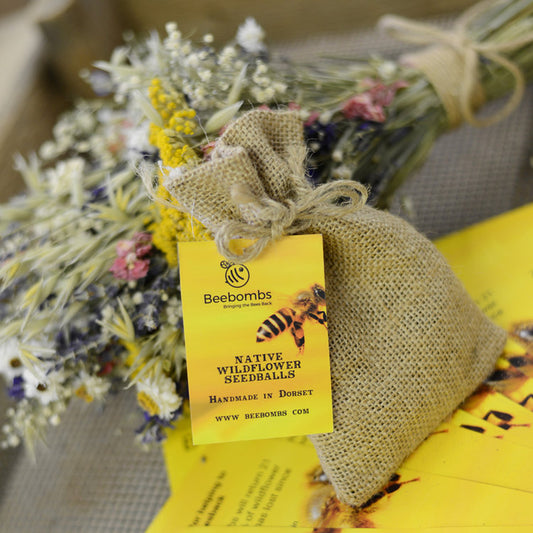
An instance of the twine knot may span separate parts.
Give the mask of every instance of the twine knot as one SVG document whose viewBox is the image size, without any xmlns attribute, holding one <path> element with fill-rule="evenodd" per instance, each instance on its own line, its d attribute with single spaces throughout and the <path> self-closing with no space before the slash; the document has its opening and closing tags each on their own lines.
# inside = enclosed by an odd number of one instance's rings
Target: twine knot
<svg viewBox="0 0 533 533">
<path fill-rule="evenodd" d="M 317 217 L 332 216 L 344 216 L 361 208 L 366 202 L 368 195 L 367 189 L 362 184 L 346 180 L 339 180 L 315 188 L 307 187 L 304 195 L 300 196 L 295 200 L 276 201 L 266 196 L 256 197 L 245 183 L 234 184 L 231 189 L 231 195 L 235 205 L 239 208 L 243 221 L 232 220 L 225 223 L 216 231 L 214 236 L 219 252 L 229 260 L 240 263 L 246 262 L 258 256 L 270 242 L 275 241 L 285 235 L 297 234 L 306 231 Z M 231 241 L 238 238 L 253 239 L 253 243 L 244 249 L 240 255 L 231 249 Z"/>
<path fill-rule="evenodd" d="M 488 126 L 498 122 L 509 115 L 519 104 L 524 94 L 525 80 L 520 68 L 502 54 L 525 45 L 533 41 L 532 32 L 521 38 L 509 41 L 495 42 L 477 42 L 468 35 L 468 28 L 475 19 L 495 5 L 495 0 L 486 0 L 474 5 L 459 17 L 452 29 L 447 31 L 428 24 L 392 15 L 381 17 L 378 26 L 392 37 L 404 42 L 425 45 L 435 45 L 430 48 L 403 57 L 404 62 L 422 71 L 435 89 L 446 111 L 450 127 L 458 126 L 463 120 L 475 126 Z M 479 56 L 485 57 L 506 70 L 513 76 L 515 82 L 513 91 L 505 104 L 493 114 L 484 118 L 477 118 L 474 110 L 482 105 L 485 99 L 483 89 L 478 79 Z"/>
<path fill-rule="evenodd" d="M 229 125 L 217 142 L 211 160 L 193 168 L 185 168 L 168 174 L 165 186 L 169 192 L 179 203 L 179 210 L 186 212 L 204 224 L 212 234 L 219 252 L 228 260 L 237 263 L 247 262 L 259 255 L 270 243 L 284 236 L 307 232 L 330 227 L 326 219 L 331 217 L 331 228 L 337 223 L 332 219 L 343 217 L 363 208 L 369 193 L 364 185 L 348 180 L 339 180 L 313 188 L 306 178 L 306 162 L 307 152 L 303 137 L 303 129 L 300 117 L 294 111 L 276 112 L 257 109 L 247 112 Z M 241 251 L 242 246 L 233 244 L 234 239 L 249 239 L 252 243 Z"/>
</svg>

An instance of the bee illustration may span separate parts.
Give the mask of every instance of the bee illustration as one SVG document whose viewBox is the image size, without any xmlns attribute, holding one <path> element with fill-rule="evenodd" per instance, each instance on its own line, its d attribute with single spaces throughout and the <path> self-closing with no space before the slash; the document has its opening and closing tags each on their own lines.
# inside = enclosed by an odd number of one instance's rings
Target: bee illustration
<svg viewBox="0 0 533 533">
<path fill-rule="evenodd" d="M 528 352 L 533 352 L 533 321 L 529 320 L 531 321 L 526 321 L 515 324 L 511 327 L 510 333 L 511 337 L 521 344 Z"/>
<path fill-rule="evenodd" d="M 483 417 L 483 419 L 505 430 L 507 430 L 513 427 L 529 427 L 528 423 L 517 424 L 511 422 L 514 418 L 512 414 L 496 410 L 489 410 Z"/>
<path fill-rule="evenodd" d="M 505 356 L 506 360 L 516 369 L 529 378 L 533 378 L 533 320 L 528 320 L 511 325 L 509 331 L 510 337 L 520 345 L 526 351 L 523 353 L 506 353 Z"/>
<path fill-rule="evenodd" d="M 306 505 L 303 509 L 305 519 L 315 524 L 314 532 L 325 531 L 331 532 L 335 528 L 356 528 L 375 528 L 376 524 L 372 521 L 372 514 L 390 499 L 394 497 L 393 494 L 407 484 L 421 481 L 420 477 L 405 480 L 401 480 L 400 474 L 393 474 L 384 487 L 360 507 L 355 508 L 343 503 L 338 499 L 332 486 L 320 467 L 307 473 L 307 485 L 310 490 Z"/>
<path fill-rule="evenodd" d="M 327 329 L 327 320 L 325 310 L 319 310 L 319 307 L 326 304 L 325 288 L 318 284 L 314 284 L 309 290 L 298 292 L 291 300 L 291 307 L 283 307 L 265 319 L 258 329 L 256 336 L 256 342 L 263 342 L 271 340 L 279 335 L 286 330 L 290 330 L 300 354 L 304 352 L 305 342 L 303 324 L 308 318 L 322 325 Z"/>
<path fill-rule="evenodd" d="M 248 282 L 250 277 L 250 273 L 248 269 L 245 265 L 232 263 L 225 261 L 221 261 L 220 265 L 225 271 L 225 282 L 232 287 L 237 288 L 243 287 Z"/>
</svg>

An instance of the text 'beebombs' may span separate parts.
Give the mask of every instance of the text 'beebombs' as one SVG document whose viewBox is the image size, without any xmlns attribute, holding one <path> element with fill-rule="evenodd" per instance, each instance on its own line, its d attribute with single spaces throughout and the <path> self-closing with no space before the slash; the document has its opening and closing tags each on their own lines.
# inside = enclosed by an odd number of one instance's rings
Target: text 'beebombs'
<svg viewBox="0 0 533 533">
<path fill-rule="evenodd" d="M 207 293 L 204 293 L 203 298 L 205 304 L 218 303 L 250 301 L 267 300 L 271 299 L 272 295 L 270 291 L 265 291 L 257 290 L 256 292 L 244 293 L 238 293 L 236 294 L 228 292 L 224 294 L 215 295 Z"/>
</svg>

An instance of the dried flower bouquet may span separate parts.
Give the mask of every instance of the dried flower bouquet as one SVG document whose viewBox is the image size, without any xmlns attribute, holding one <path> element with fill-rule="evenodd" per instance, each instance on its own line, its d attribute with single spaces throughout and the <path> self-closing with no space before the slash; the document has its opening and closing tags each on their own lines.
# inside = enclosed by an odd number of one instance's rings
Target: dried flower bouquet
<svg viewBox="0 0 533 533">
<path fill-rule="evenodd" d="M 314 185 L 342 177 L 367 183 L 374 203 L 384 207 L 399 184 L 424 158 L 438 135 L 457 122 L 438 94 L 439 86 L 429 82 L 418 59 L 405 57 L 402 61 L 331 59 L 307 66 L 269 58 L 262 29 L 251 18 L 238 30 L 236 41 L 216 51 L 208 34 L 197 44 L 183 37 L 175 23 L 168 23 L 163 40 L 155 33 L 140 42 L 131 38 L 88 76 L 99 98 L 82 102 L 58 120 L 51 139 L 27 159 L 17 156 L 16 164 L 27 184 L 27 193 L 0 207 L 0 370 L 14 403 L 8 410 L 0 445 L 17 446 L 23 439 L 30 447 L 49 425 L 57 425 L 70 401 L 101 402 L 119 388 L 135 387 L 143 421 L 136 433 L 144 445 L 164 439 L 164 430 L 182 413 L 185 355 L 176 250 L 176 241 L 210 238 L 203 226 L 178 211 L 164 187 L 165 177 L 183 166 L 197 166 L 207 159 L 225 125 L 251 108 L 294 109 L 302 118 L 308 150 L 308 177 Z M 481 88 L 486 99 L 494 98 L 514 88 L 511 106 L 519 99 L 524 79 L 533 73 L 533 1 L 486 2 L 467 16 L 453 33 L 409 27 L 407 33 L 425 44 L 429 32 L 441 48 L 454 50 L 459 60 L 459 80 L 470 75 L 466 96 L 453 104 L 461 117 L 474 122 Z M 157 203 L 147 196 L 141 177 L 158 175 Z M 384 21 L 393 33 L 401 33 L 403 21 Z"/>
</svg>

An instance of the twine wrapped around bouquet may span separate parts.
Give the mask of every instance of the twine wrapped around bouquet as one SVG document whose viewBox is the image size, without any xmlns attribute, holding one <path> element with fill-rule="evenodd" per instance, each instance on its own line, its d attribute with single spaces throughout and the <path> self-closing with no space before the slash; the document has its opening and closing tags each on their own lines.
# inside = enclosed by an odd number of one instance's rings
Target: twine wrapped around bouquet
<svg viewBox="0 0 533 533">
<path fill-rule="evenodd" d="M 301 156 L 303 144 L 301 123 L 294 113 L 257 110 L 246 114 L 229 126 L 217 144 L 211 161 L 168 178 L 165 185 L 184 210 L 194 215 L 214 233 L 221 252 L 234 261 L 227 245 L 231 237 L 255 237 L 258 241 L 237 259 L 241 262 L 252 258 L 271 242 L 285 233 L 319 233 L 323 234 L 334 415 L 334 433 L 311 435 L 324 470 L 342 501 L 355 506 L 362 505 L 384 484 L 408 455 L 491 371 L 505 340 L 505 332 L 491 323 L 476 306 L 435 247 L 403 220 L 364 205 L 366 191 L 361 185 L 338 181 L 313 189 L 305 180 Z"/>
<path fill-rule="evenodd" d="M 387 15 L 381 18 L 378 27 L 392 37 L 407 43 L 429 45 L 420 51 L 402 56 L 400 60 L 405 64 L 421 70 L 436 91 L 446 112 L 450 129 L 465 121 L 472 125 L 480 127 L 493 125 L 509 115 L 519 104 L 523 96 L 525 87 L 525 79 L 519 67 L 502 54 L 517 49 L 533 42 L 533 33 L 517 39 L 483 43 L 474 41 L 468 34 L 470 24 L 497 4 L 494 0 L 486 0 L 475 4 L 457 19 L 452 29 L 447 31 L 428 24 L 393 15 Z M 514 80 L 514 90 L 505 104 L 490 116 L 479 119 L 474 112 L 485 103 L 485 94 L 479 79 L 479 67 L 480 55 L 485 57 L 509 72 Z M 532 5 L 529 12 L 533 10 Z"/>
</svg>

